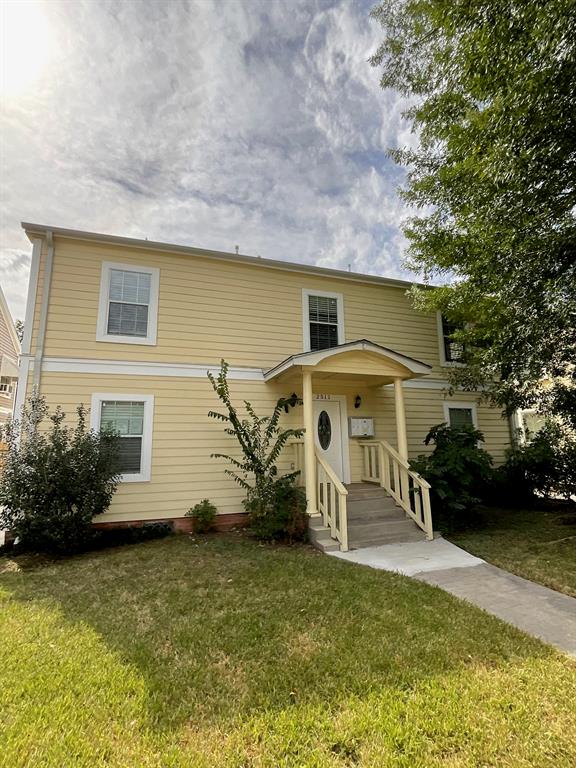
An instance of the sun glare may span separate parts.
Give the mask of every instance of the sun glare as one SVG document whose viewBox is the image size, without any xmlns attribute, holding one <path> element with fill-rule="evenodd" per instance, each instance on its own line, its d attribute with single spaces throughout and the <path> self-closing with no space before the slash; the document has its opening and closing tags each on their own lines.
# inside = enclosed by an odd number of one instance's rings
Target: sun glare
<svg viewBox="0 0 576 768">
<path fill-rule="evenodd" d="M 44 72 L 48 62 L 50 51 L 50 26 L 47 19 L 43 3 L 32 0 L 0 0 L 1 61 L 0 66 L 0 90 L 4 96 L 14 97 L 30 88 Z"/>
</svg>

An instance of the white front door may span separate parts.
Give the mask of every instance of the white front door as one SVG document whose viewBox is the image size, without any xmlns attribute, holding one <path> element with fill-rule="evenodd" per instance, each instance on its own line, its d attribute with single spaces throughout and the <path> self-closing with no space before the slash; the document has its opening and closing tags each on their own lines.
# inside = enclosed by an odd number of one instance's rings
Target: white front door
<svg viewBox="0 0 576 768">
<path fill-rule="evenodd" d="M 315 443 L 320 454 L 336 473 L 340 480 L 344 481 L 343 463 L 343 447 L 341 423 L 341 403 L 337 400 L 330 400 L 314 399 L 314 406 Z"/>
</svg>

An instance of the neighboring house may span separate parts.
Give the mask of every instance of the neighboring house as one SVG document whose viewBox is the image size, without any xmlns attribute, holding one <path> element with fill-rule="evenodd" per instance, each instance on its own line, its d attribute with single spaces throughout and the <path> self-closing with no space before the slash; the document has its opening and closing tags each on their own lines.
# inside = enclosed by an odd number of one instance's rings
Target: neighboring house
<svg viewBox="0 0 576 768">
<path fill-rule="evenodd" d="M 259 413 L 269 413 L 278 397 L 296 395 L 304 401 L 289 409 L 283 423 L 307 428 L 303 442 L 288 446 L 278 465 L 283 472 L 301 468 L 310 513 L 317 527 L 347 547 L 346 510 L 357 520 L 374 487 L 373 502 L 386 505 L 391 495 L 430 537 L 431 531 L 426 484 L 408 473 L 406 460 L 428 450 L 422 442 L 430 427 L 444 421 L 455 425 L 473 424 L 484 432 L 487 448 L 499 463 L 510 444 L 510 424 L 470 392 L 447 396 L 447 366 L 460 364 L 440 318 L 414 310 L 406 293 L 410 282 L 232 254 L 24 223 L 33 251 L 17 408 L 36 385 L 52 407 L 60 404 L 70 416 L 79 402 L 91 406 L 92 426 L 112 425 L 121 435 L 123 479 L 102 524 L 174 518 L 180 526 L 188 509 L 206 496 L 218 507 L 222 527 L 238 521 L 243 513 L 243 491 L 224 474 L 224 462 L 209 457 L 212 452 L 236 452 L 236 443 L 207 412 L 220 407 L 205 372 L 217 371 L 222 357 L 230 364 L 229 378 L 234 401 L 249 400 Z M 403 536 L 404 514 L 399 515 L 395 540 Z M 377 486 L 358 486 L 361 481 L 375 482 Z"/>
<path fill-rule="evenodd" d="M 4 423 L 10 419 L 12 415 L 18 376 L 18 359 L 20 352 L 20 345 L 14 324 L 3 292 L 0 285 L 0 424 Z"/>
</svg>

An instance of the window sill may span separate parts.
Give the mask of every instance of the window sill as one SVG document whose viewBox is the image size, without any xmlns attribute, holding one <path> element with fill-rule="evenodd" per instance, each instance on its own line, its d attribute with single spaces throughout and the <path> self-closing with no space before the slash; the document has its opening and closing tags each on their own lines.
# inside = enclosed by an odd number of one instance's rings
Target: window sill
<svg viewBox="0 0 576 768">
<path fill-rule="evenodd" d="M 155 346 L 157 343 L 156 338 L 148 337 L 140 337 L 100 334 L 96 334 L 96 342 L 104 342 L 122 344 L 131 344 L 151 346 Z"/>
<path fill-rule="evenodd" d="M 138 474 L 125 474 L 120 476 L 119 483 L 133 483 L 150 482 L 150 476 L 144 473 L 140 473 Z"/>
<path fill-rule="evenodd" d="M 465 363 L 463 363 L 456 361 L 443 361 L 439 364 L 444 368 L 461 368 L 465 367 Z"/>
</svg>

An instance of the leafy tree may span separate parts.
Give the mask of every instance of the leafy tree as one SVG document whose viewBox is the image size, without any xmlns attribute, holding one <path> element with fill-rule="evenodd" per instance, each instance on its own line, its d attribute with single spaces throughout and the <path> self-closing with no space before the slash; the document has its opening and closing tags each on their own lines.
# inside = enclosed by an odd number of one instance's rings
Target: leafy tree
<svg viewBox="0 0 576 768">
<path fill-rule="evenodd" d="M 24 548 L 53 553 L 70 553 L 85 548 L 92 538 L 91 522 L 93 517 L 107 510 L 117 485 L 118 477 L 117 469 L 118 447 L 117 436 L 107 432 L 97 433 L 86 428 L 86 411 L 82 405 L 77 408 L 77 423 L 74 428 L 64 424 L 65 414 L 59 407 L 50 415 L 45 401 L 41 396 L 33 395 L 24 409 L 21 422 L 13 421 L 1 430 L 8 447 L 0 476 L 0 528 L 10 529 Z"/>
<path fill-rule="evenodd" d="M 506 462 L 498 469 L 495 488 L 500 498 L 505 498 L 508 504 L 521 506 L 537 503 L 542 497 L 546 498 L 553 497 L 576 501 L 576 431 L 571 432 L 564 426 L 549 418 L 536 434 L 529 434 L 525 444 L 515 446 L 507 452 Z"/>
<path fill-rule="evenodd" d="M 478 0 L 384 0 L 371 13 L 384 29 L 384 39 L 370 63 L 382 69 L 381 86 L 398 90 L 408 98 L 410 106 L 406 113 L 415 134 L 415 148 L 394 149 L 390 154 L 408 169 L 404 198 L 418 210 L 405 229 L 410 242 L 409 265 L 427 277 L 452 281 L 437 291 L 414 290 L 415 303 L 424 310 L 441 310 L 449 322 L 460 326 L 454 338 L 463 344 L 466 367 L 454 367 L 450 373 L 453 383 L 471 389 L 483 386 L 492 401 L 510 411 L 518 407 L 533 406 L 576 422 L 576 42 L 576 4 L 571 0 Z"/>
<path fill-rule="evenodd" d="M 222 359 L 220 373 L 215 377 L 209 372 L 208 377 L 216 394 L 226 408 L 226 413 L 210 411 L 208 415 L 226 424 L 225 432 L 236 439 L 243 453 L 239 458 L 226 454 L 214 453 L 212 457 L 226 459 L 235 468 L 225 470 L 247 493 L 245 507 L 254 521 L 258 520 L 258 530 L 265 530 L 264 519 L 275 515 L 275 504 L 278 498 L 290 498 L 290 503 L 293 503 L 294 494 L 290 495 L 286 489 L 286 484 L 292 484 L 298 472 L 278 476 L 277 461 L 289 438 L 300 438 L 303 434 L 303 429 L 281 429 L 279 423 L 281 415 L 289 403 L 286 399 L 282 398 L 277 401 L 271 416 L 258 416 L 249 402 L 243 401 L 249 419 L 241 418 L 232 402 L 227 380 L 228 364 Z"/>
<path fill-rule="evenodd" d="M 24 334 L 24 323 L 21 319 L 17 319 L 14 324 L 15 326 L 16 333 L 19 341 L 22 343 Z"/>
</svg>

